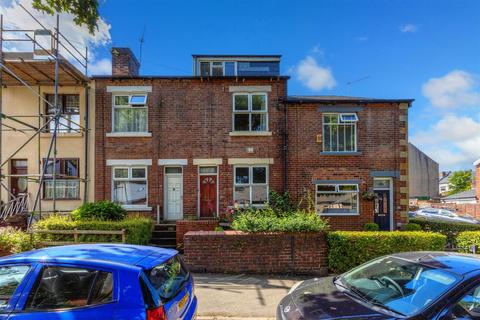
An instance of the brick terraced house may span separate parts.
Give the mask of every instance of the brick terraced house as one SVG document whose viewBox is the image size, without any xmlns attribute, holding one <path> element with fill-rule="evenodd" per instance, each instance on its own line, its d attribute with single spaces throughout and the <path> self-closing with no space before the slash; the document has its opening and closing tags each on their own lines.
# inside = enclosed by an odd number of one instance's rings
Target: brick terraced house
<svg viewBox="0 0 480 320">
<path fill-rule="evenodd" d="M 112 53 L 112 76 L 93 76 L 95 91 L 95 200 L 110 199 L 121 204 L 129 211 L 146 213 L 159 220 L 170 221 L 185 219 L 213 219 L 233 204 L 261 206 L 268 200 L 269 191 L 289 191 L 296 201 L 311 196 L 320 215 L 328 217 L 334 229 L 362 229 L 365 223 L 375 221 L 385 230 L 394 229 L 407 221 L 408 205 L 408 109 L 413 99 L 375 99 L 328 96 L 288 96 L 287 85 L 289 77 L 280 75 L 280 55 L 218 56 L 193 55 L 193 76 L 144 76 L 138 74 L 139 64 L 129 48 L 113 48 Z"/>
</svg>

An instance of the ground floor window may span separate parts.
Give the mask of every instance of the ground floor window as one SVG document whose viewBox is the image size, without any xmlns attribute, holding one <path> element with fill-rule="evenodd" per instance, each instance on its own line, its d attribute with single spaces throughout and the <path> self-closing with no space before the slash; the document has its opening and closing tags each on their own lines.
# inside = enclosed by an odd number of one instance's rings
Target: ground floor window
<svg viewBox="0 0 480 320">
<path fill-rule="evenodd" d="M 79 159 L 73 159 L 57 158 L 56 160 L 50 159 L 48 161 L 44 158 L 44 163 L 46 162 L 45 180 L 43 184 L 43 195 L 45 200 L 53 199 L 55 194 L 55 200 L 60 200 L 79 199 L 80 184 L 79 175 Z M 52 178 L 55 171 L 55 180 Z"/>
<path fill-rule="evenodd" d="M 355 215 L 359 213 L 359 193 L 357 184 L 331 184 L 325 183 L 325 184 L 316 184 L 316 209 L 318 214 L 323 215 Z"/>
<path fill-rule="evenodd" d="M 234 201 L 241 205 L 249 205 L 247 204 L 260 205 L 265 204 L 268 200 L 268 167 L 255 165 L 256 166 L 236 166 L 234 169 Z"/>
<path fill-rule="evenodd" d="M 147 206 L 147 194 L 148 190 L 147 183 L 147 167 L 113 167 L 113 184 L 112 201 L 124 205 L 128 205 Z"/>
</svg>

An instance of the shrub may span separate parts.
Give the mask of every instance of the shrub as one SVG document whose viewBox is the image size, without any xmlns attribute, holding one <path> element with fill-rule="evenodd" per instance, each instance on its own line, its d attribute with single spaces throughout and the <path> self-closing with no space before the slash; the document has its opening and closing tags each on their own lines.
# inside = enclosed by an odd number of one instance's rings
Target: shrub
<svg viewBox="0 0 480 320">
<path fill-rule="evenodd" d="M 277 214 L 278 215 L 287 215 L 289 214 L 287 213 L 294 212 L 297 208 L 293 203 L 290 197 L 289 191 L 282 194 L 278 193 L 275 191 L 270 191 L 269 194 L 269 205 Z"/>
<path fill-rule="evenodd" d="M 480 225 L 465 223 L 451 222 L 435 221 L 419 218 L 409 219 L 409 222 L 419 224 L 424 231 L 428 231 L 437 232 L 443 234 L 447 237 L 447 242 L 448 246 L 453 247 L 457 247 L 457 236 L 460 232 L 467 231 L 480 231 Z"/>
<path fill-rule="evenodd" d="M 327 233 L 328 249 L 328 262 L 330 271 L 334 273 L 341 273 L 370 260 L 377 257 L 398 252 L 432 250 L 443 250 L 446 243 L 446 237 L 440 234 L 428 232 L 401 232 L 397 231 L 389 232 L 366 232 L 344 231 L 336 231 Z"/>
<path fill-rule="evenodd" d="M 300 209 L 294 212 L 286 213 L 283 215 L 278 215 L 272 208 L 268 207 L 263 209 L 248 209 L 240 213 L 235 214 L 231 227 L 232 229 L 247 232 L 313 232 L 324 231 L 328 229 L 328 223 L 317 215 L 318 214 L 305 211 Z"/>
<path fill-rule="evenodd" d="M 47 230 L 71 230 L 75 229 L 82 230 L 126 230 L 126 243 L 133 244 L 145 245 L 149 243 L 152 233 L 153 223 L 151 219 L 138 217 L 125 219 L 120 221 L 81 220 L 72 220 L 64 216 L 51 216 L 51 217 L 41 220 L 34 225 L 34 229 Z M 121 235 L 79 235 L 79 242 L 121 242 Z M 73 235 L 46 235 L 38 234 L 37 237 L 43 241 L 73 241 Z"/>
<path fill-rule="evenodd" d="M 480 247 L 480 231 L 463 231 L 465 232 L 460 232 L 457 236 L 456 241 L 457 239 L 457 248 L 458 246 L 460 252 L 467 253 L 471 253 L 471 248 L 474 244 L 475 245 Z"/>
<path fill-rule="evenodd" d="M 415 223 L 407 223 L 405 226 L 405 231 L 421 231 L 422 229 L 422 228 L 419 224 Z"/>
<path fill-rule="evenodd" d="M 379 225 L 376 223 L 366 223 L 364 226 L 364 231 L 379 231 Z"/>
<path fill-rule="evenodd" d="M 36 244 L 33 237 L 25 232 L 12 228 L 6 227 L 8 228 L 0 228 L 0 255 L 3 251 L 4 254 L 13 253 L 17 253 L 30 250 L 35 249 Z"/>
<path fill-rule="evenodd" d="M 110 201 L 105 200 L 91 203 L 86 203 L 74 210 L 71 214 L 73 220 L 98 220 L 117 221 L 125 219 L 127 216 L 126 210 L 122 208 L 119 204 L 114 203 Z"/>
<path fill-rule="evenodd" d="M 224 228 L 220 226 L 216 226 L 215 229 L 215 231 L 224 231 Z"/>
</svg>

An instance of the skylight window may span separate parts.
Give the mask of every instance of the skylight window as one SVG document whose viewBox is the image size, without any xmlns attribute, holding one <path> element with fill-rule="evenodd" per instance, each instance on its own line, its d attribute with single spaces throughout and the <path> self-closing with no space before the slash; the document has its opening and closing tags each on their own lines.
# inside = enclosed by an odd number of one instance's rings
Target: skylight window
<svg viewBox="0 0 480 320">
<path fill-rule="evenodd" d="M 145 105 L 147 101 L 147 95 L 131 95 L 129 100 L 129 104 L 132 105 Z"/>
<path fill-rule="evenodd" d="M 358 120 L 357 114 L 353 113 L 343 113 L 345 114 L 340 114 L 340 121 L 344 123 L 355 122 L 359 121 Z"/>
</svg>

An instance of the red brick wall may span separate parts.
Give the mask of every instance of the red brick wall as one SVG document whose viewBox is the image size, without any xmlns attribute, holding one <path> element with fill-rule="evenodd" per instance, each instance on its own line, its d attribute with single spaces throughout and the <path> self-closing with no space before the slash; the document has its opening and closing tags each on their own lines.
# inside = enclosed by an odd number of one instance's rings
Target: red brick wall
<svg viewBox="0 0 480 320">
<path fill-rule="evenodd" d="M 436 208 L 444 208 L 455 211 L 456 212 L 460 215 L 467 214 L 472 216 L 478 219 L 480 219 L 480 203 L 475 204 L 473 203 L 460 204 L 454 203 L 430 203 L 429 206 Z"/>
<path fill-rule="evenodd" d="M 480 205 L 480 160 L 479 158 L 479 162 L 476 166 L 475 171 L 475 182 L 476 182 L 475 186 L 476 190 L 476 195 L 477 201 Z"/>
<path fill-rule="evenodd" d="M 314 180 L 361 180 L 360 193 L 373 189 L 373 179 L 370 175 L 371 171 L 399 171 L 402 178 L 394 178 L 394 229 L 399 223 L 406 223 L 408 207 L 408 189 L 407 126 L 407 109 L 399 107 L 399 104 L 370 104 L 362 105 L 364 110 L 357 112 L 359 120 L 357 124 L 357 150 L 362 154 L 349 156 L 342 156 L 322 155 L 323 148 L 321 142 L 317 143 L 317 135 L 322 134 L 322 114 L 318 109 L 321 104 L 311 104 L 295 105 L 288 106 L 288 130 L 289 134 L 288 145 L 288 189 L 294 199 L 299 200 L 305 197 L 309 192 L 315 200 L 315 189 Z M 329 216 L 330 224 L 333 229 L 354 230 L 362 229 L 365 223 L 373 221 L 373 201 L 364 200 L 360 199 L 360 214 L 356 216 Z"/>
<path fill-rule="evenodd" d="M 178 248 L 182 248 L 184 243 L 184 236 L 187 232 L 194 231 L 214 231 L 217 226 L 219 226 L 219 220 L 180 220 L 176 222 L 176 242 Z"/>
<path fill-rule="evenodd" d="M 216 232 L 200 231 L 198 232 L 190 232 L 185 235 L 185 245 L 184 254 L 187 265 L 194 271 L 236 273 L 287 273 L 327 275 L 327 246 L 325 235 L 320 233 L 290 234 L 251 234 L 234 231 Z"/>
<path fill-rule="evenodd" d="M 158 159 L 188 159 L 188 165 L 184 167 L 183 177 L 184 197 L 184 216 L 197 217 L 198 195 L 198 167 L 193 165 L 193 158 L 223 158 L 223 164 L 219 166 L 219 203 L 220 211 L 233 204 L 233 166 L 227 163 L 228 158 L 273 158 L 275 163 L 269 166 L 269 184 L 271 189 L 283 191 L 283 111 L 278 101 L 284 98 L 286 91 L 286 79 L 249 79 L 242 81 L 227 78 L 204 80 L 197 78 L 168 79 L 157 78 L 140 80 L 130 79 L 96 79 L 95 164 L 95 200 L 111 199 L 111 167 L 106 166 L 106 159 L 152 159 L 152 166 L 148 166 L 148 203 L 152 208 L 153 217 L 158 204 L 163 212 L 163 195 L 164 167 L 157 164 Z M 105 133 L 110 132 L 112 125 L 112 94 L 105 91 L 108 85 L 125 86 L 153 86 L 148 99 L 148 127 L 153 137 L 143 138 L 106 137 Z M 272 136 L 242 137 L 229 136 L 232 126 L 232 95 L 228 87 L 237 85 L 271 85 L 272 91 L 268 93 L 269 125 Z M 254 147 L 254 153 L 247 153 L 245 147 Z"/>
</svg>

